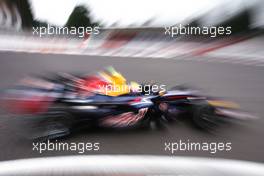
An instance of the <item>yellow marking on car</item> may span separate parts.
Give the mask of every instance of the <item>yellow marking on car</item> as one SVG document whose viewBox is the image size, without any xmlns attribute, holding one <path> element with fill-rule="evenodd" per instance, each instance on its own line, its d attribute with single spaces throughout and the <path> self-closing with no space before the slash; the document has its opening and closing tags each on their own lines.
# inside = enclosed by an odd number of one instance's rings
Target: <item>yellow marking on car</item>
<svg viewBox="0 0 264 176">
<path fill-rule="evenodd" d="M 231 108 L 241 108 L 239 107 L 241 106 L 236 103 L 230 101 L 216 100 L 208 100 L 207 102 L 211 105 L 216 107 Z"/>
</svg>

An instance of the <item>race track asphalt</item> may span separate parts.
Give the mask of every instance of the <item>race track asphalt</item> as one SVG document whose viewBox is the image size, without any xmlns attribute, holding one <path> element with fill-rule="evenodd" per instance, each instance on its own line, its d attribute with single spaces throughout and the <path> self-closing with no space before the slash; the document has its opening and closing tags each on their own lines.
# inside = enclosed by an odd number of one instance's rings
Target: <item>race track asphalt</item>
<svg viewBox="0 0 264 176">
<path fill-rule="evenodd" d="M 232 151 L 219 151 L 214 154 L 204 151 L 179 151 L 173 154 L 174 155 L 212 157 L 236 159 L 264 162 L 264 143 L 263 139 L 264 131 L 264 71 L 263 67 L 239 65 L 240 64 L 206 62 L 200 61 L 192 61 L 164 59 L 112 57 L 85 56 L 24 53 L 0 52 L 0 86 L 1 90 L 15 83 L 20 79 L 27 75 L 34 74 L 44 74 L 48 72 L 94 72 L 108 66 L 113 66 L 122 73 L 130 80 L 134 80 L 138 82 L 153 80 L 161 84 L 165 84 L 168 88 L 175 85 L 185 83 L 200 88 L 208 94 L 233 100 L 240 104 L 242 108 L 260 117 L 260 119 L 244 123 L 233 125 L 229 125 L 220 129 L 213 133 L 208 133 L 195 129 L 189 124 L 182 121 L 167 125 L 167 130 L 145 130 L 122 132 L 90 131 L 75 134 L 69 138 L 63 139 L 63 142 L 100 142 L 100 151 L 93 151 L 83 153 L 85 154 L 128 154 L 161 155 L 172 155 L 168 152 L 164 150 L 164 142 L 190 141 L 197 142 L 232 142 Z M 23 158 L 68 155 L 74 155 L 79 153 L 66 151 L 47 151 L 41 154 L 32 150 L 32 142 L 21 135 L 26 127 L 21 124 L 23 119 L 15 117 L 11 117 L 4 113 L 0 114 L 0 161 Z"/>
</svg>

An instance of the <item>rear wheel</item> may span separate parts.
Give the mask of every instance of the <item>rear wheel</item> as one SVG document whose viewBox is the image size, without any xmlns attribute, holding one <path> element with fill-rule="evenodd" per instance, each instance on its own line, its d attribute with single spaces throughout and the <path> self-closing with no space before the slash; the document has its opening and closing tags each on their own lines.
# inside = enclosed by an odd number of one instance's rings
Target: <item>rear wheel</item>
<svg viewBox="0 0 264 176">
<path fill-rule="evenodd" d="M 74 121 L 72 115 L 69 113 L 61 111 L 52 111 L 45 114 L 43 115 L 42 120 L 40 120 L 37 124 L 37 126 L 34 130 L 33 139 L 36 140 L 46 141 L 47 140 L 51 140 L 67 136 L 71 133 L 72 127 L 74 123 L 73 124 Z"/>
</svg>

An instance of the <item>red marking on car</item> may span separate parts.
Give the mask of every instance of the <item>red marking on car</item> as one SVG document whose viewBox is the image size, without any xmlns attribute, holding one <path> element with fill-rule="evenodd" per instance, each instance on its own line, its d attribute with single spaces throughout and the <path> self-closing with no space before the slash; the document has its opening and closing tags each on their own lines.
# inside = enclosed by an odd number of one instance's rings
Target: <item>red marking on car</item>
<svg viewBox="0 0 264 176">
<path fill-rule="evenodd" d="M 174 96 L 165 97 L 168 99 L 174 99 L 172 100 L 179 99 L 186 99 L 188 97 L 184 95 L 176 95 Z"/>
<path fill-rule="evenodd" d="M 50 105 L 52 101 L 52 99 L 51 97 L 41 96 L 32 96 L 32 97 L 24 99 L 14 99 L 6 100 L 5 102 L 5 106 L 9 111 L 13 113 L 24 114 L 33 114 L 47 111 L 47 110 Z"/>
<path fill-rule="evenodd" d="M 101 123 L 102 126 L 109 126 L 122 127 L 131 126 L 135 124 L 143 118 L 146 114 L 148 110 L 148 108 L 143 108 L 139 110 L 138 113 L 130 112 L 123 113 L 118 115 L 109 116 L 103 119 Z"/>
</svg>

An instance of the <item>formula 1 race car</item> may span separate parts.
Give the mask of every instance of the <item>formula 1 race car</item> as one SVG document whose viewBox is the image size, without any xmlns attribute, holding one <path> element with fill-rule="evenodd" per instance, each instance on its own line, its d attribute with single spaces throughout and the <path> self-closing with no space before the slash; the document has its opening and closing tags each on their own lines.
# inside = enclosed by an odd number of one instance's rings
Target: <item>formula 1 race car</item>
<svg viewBox="0 0 264 176">
<path fill-rule="evenodd" d="M 24 79 L 15 87 L 5 91 L 2 97 L 3 106 L 11 112 L 18 114 L 33 114 L 35 119 L 39 119 L 38 126 L 45 129 L 43 133 L 38 137 L 45 137 L 45 139 L 52 139 L 70 134 L 75 129 L 91 127 L 116 129 L 147 128 L 154 124 L 158 127 L 165 123 L 172 121 L 180 117 L 186 117 L 191 118 L 192 122 L 199 128 L 207 130 L 211 130 L 217 127 L 222 122 L 233 120 L 247 120 L 255 117 L 238 109 L 240 106 L 235 103 L 207 96 L 202 95 L 196 90 L 182 86 L 177 86 L 165 91 L 164 87 L 152 84 L 139 84 L 132 82 L 128 84 L 125 78 L 113 68 L 107 68 L 109 70 L 90 75 L 78 75 L 61 73 L 46 77 L 32 77 Z"/>
</svg>

